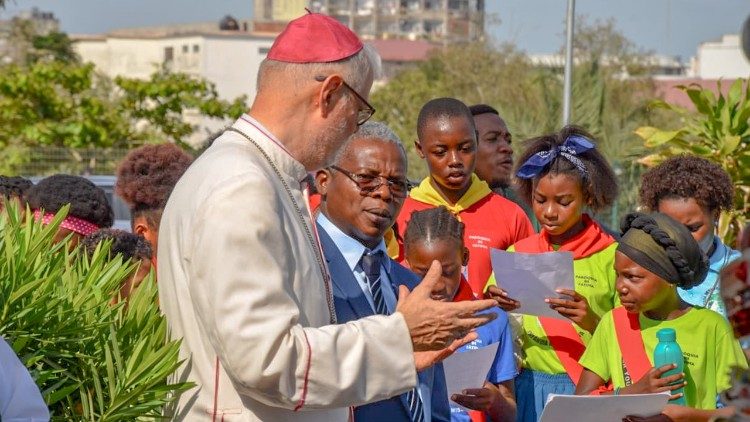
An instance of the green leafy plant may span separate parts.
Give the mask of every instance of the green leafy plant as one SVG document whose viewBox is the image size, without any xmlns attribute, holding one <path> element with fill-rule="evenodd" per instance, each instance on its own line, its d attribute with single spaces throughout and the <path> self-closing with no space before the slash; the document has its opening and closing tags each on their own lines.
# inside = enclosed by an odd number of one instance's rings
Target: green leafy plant
<svg viewBox="0 0 750 422">
<path fill-rule="evenodd" d="M 0 302 L 0 331 L 30 371 L 50 409 L 53 420 L 89 420 L 112 421 L 161 418 L 162 408 L 192 386 L 188 383 L 169 384 L 167 377 L 181 365 L 178 356 L 179 342 L 167 341 L 165 320 L 158 309 L 156 284 L 152 273 L 133 293 L 128 302 L 113 303 L 121 282 L 132 273 L 134 266 L 121 260 L 108 258 L 109 244 L 101 244 L 91 258 L 67 241 L 54 244 L 53 238 L 68 209 L 61 210 L 49 225 L 44 226 L 28 218 L 12 203 L 6 203 L 6 210 L 0 216 Z"/>
<path fill-rule="evenodd" d="M 696 110 L 691 110 L 659 100 L 652 103 L 653 107 L 666 110 L 679 117 L 681 125 L 675 129 L 665 129 L 649 126 L 644 126 L 637 129 L 635 133 L 643 139 L 645 147 L 655 152 L 642 158 L 640 162 L 648 167 L 662 162 L 668 157 L 685 153 L 694 154 L 717 163 L 729 174 L 735 184 L 735 210 L 722 213 L 719 222 L 719 233 L 729 245 L 750 217 L 750 86 L 745 79 L 738 79 L 732 83 L 726 95 L 722 94 L 722 82 L 718 81 L 718 97 L 712 90 L 703 88 L 695 84 L 677 87 L 687 94 Z"/>
</svg>

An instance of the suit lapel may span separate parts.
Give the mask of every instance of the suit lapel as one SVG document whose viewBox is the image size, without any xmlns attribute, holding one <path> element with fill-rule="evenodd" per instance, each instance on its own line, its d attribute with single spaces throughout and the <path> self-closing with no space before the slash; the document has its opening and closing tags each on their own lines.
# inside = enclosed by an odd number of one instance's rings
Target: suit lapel
<svg viewBox="0 0 750 422">
<path fill-rule="evenodd" d="M 322 227 L 318 224 L 319 237 L 324 250 L 324 255 L 331 273 L 334 290 L 338 292 L 340 297 L 348 303 L 357 318 L 362 318 L 373 315 L 374 313 L 371 307 L 347 263 L 335 244 Z"/>
</svg>

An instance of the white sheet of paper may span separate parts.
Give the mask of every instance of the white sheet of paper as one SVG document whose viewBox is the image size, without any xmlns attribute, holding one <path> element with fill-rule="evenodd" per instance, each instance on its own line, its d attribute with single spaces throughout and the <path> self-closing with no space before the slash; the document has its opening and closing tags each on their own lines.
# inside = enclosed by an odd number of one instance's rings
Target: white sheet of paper
<svg viewBox="0 0 750 422">
<path fill-rule="evenodd" d="M 461 394 L 462 390 L 469 389 L 482 388 L 487 377 L 491 366 L 495 358 L 499 343 L 493 343 L 488 346 L 462 352 L 457 352 L 447 358 L 443 361 L 443 365 L 449 401 L 452 394 Z"/>
<path fill-rule="evenodd" d="M 548 297 L 567 297 L 554 292 L 559 288 L 574 290 L 573 265 L 573 254 L 569 252 L 525 253 L 509 252 L 492 248 L 491 253 L 492 266 L 498 286 L 504 289 L 512 299 L 518 300 L 521 304 L 520 308 L 512 312 L 568 320 L 550 307 L 543 300 Z"/>
<path fill-rule="evenodd" d="M 618 395 L 584 396 L 550 395 L 547 403 L 540 418 L 540 422 L 621 422 L 623 417 L 630 415 L 639 416 L 648 416 L 660 413 L 668 402 L 669 393 L 659 393 L 656 394 Z"/>
</svg>

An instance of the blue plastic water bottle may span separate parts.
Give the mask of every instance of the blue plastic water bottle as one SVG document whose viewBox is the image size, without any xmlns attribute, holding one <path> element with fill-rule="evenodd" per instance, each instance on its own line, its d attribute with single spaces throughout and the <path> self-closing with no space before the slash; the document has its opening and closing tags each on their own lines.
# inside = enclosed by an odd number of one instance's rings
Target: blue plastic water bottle
<svg viewBox="0 0 750 422">
<path fill-rule="evenodd" d="M 654 350 L 654 366 L 657 368 L 674 363 L 677 367 L 668 371 L 661 376 L 664 377 L 684 372 L 684 357 L 680 347 L 676 340 L 676 333 L 674 329 L 670 328 L 659 329 L 656 336 L 659 341 Z M 669 402 L 673 404 L 686 405 L 684 395 Z M 684 388 L 682 387 L 671 392 L 673 394 L 684 393 Z M 684 379 L 680 381 L 678 382 L 684 382 Z"/>
</svg>

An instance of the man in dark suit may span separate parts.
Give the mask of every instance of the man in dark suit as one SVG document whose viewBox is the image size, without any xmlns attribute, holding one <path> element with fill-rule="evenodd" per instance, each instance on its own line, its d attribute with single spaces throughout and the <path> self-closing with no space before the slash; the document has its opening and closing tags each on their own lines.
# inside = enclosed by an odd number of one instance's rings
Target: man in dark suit
<svg viewBox="0 0 750 422">
<path fill-rule="evenodd" d="M 332 279 L 334 302 L 338 322 L 342 323 L 377 314 L 389 315 L 395 312 L 400 284 L 412 289 L 420 282 L 417 276 L 388 257 L 383 236 L 393 224 L 407 194 L 406 155 L 398 137 L 383 123 L 367 122 L 341 148 L 332 165 L 316 174 L 316 181 L 322 200 L 317 217 L 317 224 L 320 240 Z M 398 421 L 413 422 L 450 421 L 450 411 L 442 365 L 438 364 L 418 373 L 419 387 L 400 395 L 355 408 L 355 422 Z"/>
</svg>

